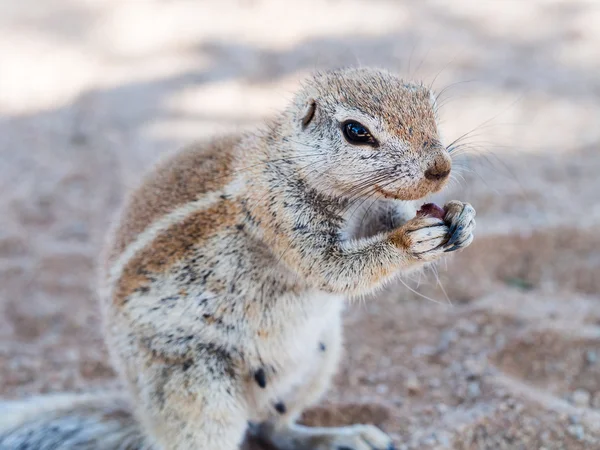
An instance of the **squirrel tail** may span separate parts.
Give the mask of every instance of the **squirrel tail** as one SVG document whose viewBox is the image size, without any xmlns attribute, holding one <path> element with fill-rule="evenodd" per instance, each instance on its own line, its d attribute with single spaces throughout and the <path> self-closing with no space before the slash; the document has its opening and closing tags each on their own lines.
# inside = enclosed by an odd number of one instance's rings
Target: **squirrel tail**
<svg viewBox="0 0 600 450">
<path fill-rule="evenodd" d="M 139 424 L 135 418 L 127 398 L 121 394 L 73 395 L 36 396 L 24 401 L 14 401 L 0 402 L 0 450 L 34 449 L 43 450 L 151 450 L 152 446 L 147 441 Z"/>
</svg>

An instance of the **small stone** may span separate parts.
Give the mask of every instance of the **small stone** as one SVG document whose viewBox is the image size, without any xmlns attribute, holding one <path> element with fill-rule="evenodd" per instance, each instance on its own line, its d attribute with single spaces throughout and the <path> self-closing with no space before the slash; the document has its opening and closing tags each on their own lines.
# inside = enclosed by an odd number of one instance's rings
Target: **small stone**
<svg viewBox="0 0 600 450">
<path fill-rule="evenodd" d="M 377 381 L 377 376 L 373 374 L 367 374 L 369 375 L 361 376 L 360 378 L 360 382 L 363 384 L 371 385 L 375 385 Z"/>
<path fill-rule="evenodd" d="M 470 382 L 468 385 L 467 392 L 469 398 L 471 399 L 475 399 L 481 395 L 480 383 L 475 381 L 474 382 Z"/>
<path fill-rule="evenodd" d="M 407 390 L 410 395 L 418 395 L 421 391 L 421 386 L 419 380 L 415 377 L 417 376 L 411 376 L 406 380 L 405 385 L 405 386 Z"/>
<path fill-rule="evenodd" d="M 387 385 L 383 384 L 378 384 L 376 388 L 376 392 L 381 395 L 382 395 L 387 393 L 389 389 Z"/>
<path fill-rule="evenodd" d="M 540 438 L 544 443 L 550 443 L 551 437 L 551 435 L 549 431 L 545 431 L 541 433 Z"/>
<path fill-rule="evenodd" d="M 437 410 L 439 414 L 443 414 L 447 412 L 448 410 L 448 406 L 443 403 L 440 403 L 436 405 L 436 410 Z"/>
<path fill-rule="evenodd" d="M 430 446 L 430 447 L 435 445 L 437 444 L 437 440 L 435 434 L 433 434 L 429 436 L 422 439 L 421 444 L 423 445 Z"/>
<path fill-rule="evenodd" d="M 493 335 L 496 331 L 495 327 L 489 324 L 484 326 L 482 331 L 485 336 L 489 337 Z"/>
<path fill-rule="evenodd" d="M 460 376 L 463 372 L 463 367 L 462 363 L 457 360 L 455 360 L 446 368 L 444 370 L 445 373 L 449 375 L 456 375 Z"/>
<path fill-rule="evenodd" d="M 449 434 L 444 432 L 440 432 L 442 433 L 438 433 L 437 438 L 438 444 L 439 444 L 444 448 L 450 448 L 451 442 L 451 438 Z"/>
<path fill-rule="evenodd" d="M 495 340 L 494 344 L 497 350 L 499 350 L 505 347 L 506 343 L 506 336 L 502 334 L 499 334 L 495 337 L 494 342 Z"/>
<path fill-rule="evenodd" d="M 503 399 L 507 399 L 510 397 L 510 393 L 507 390 L 503 388 L 500 388 L 496 390 L 496 393 L 498 397 Z"/>
<path fill-rule="evenodd" d="M 465 368 L 468 373 L 467 377 L 473 379 L 478 378 L 482 376 L 485 370 L 485 362 L 481 360 L 471 359 L 467 359 L 464 364 Z"/>
<path fill-rule="evenodd" d="M 590 397 L 591 397 L 589 392 L 582 389 L 577 389 L 572 395 L 571 399 L 573 404 L 579 407 L 585 407 L 589 406 L 590 402 Z"/>
<path fill-rule="evenodd" d="M 598 360 L 598 356 L 596 352 L 591 350 L 588 350 L 585 355 L 585 357 L 587 364 L 591 365 L 595 364 Z"/>
<path fill-rule="evenodd" d="M 520 413 L 525 409 L 525 405 L 521 403 L 517 403 L 514 408 L 514 411 L 518 413 Z"/>
<path fill-rule="evenodd" d="M 432 356 L 436 354 L 437 353 L 437 349 L 431 346 L 425 345 L 418 345 L 413 348 L 412 353 L 413 356 L 418 358 L 419 357 L 423 357 Z"/>
<path fill-rule="evenodd" d="M 452 343 L 454 343 L 459 337 L 457 332 L 453 330 L 447 330 L 442 332 L 436 349 L 438 353 L 441 353 L 447 351 Z"/>
<path fill-rule="evenodd" d="M 441 385 L 441 381 L 437 378 L 431 378 L 428 383 L 429 387 L 435 389 L 435 388 L 439 388 Z"/>
<path fill-rule="evenodd" d="M 572 425 L 567 428 L 567 432 L 578 440 L 583 440 L 585 436 L 584 428 L 580 425 Z"/>
<path fill-rule="evenodd" d="M 475 323 L 468 320 L 462 319 L 457 323 L 456 328 L 463 333 L 469 335 L 474 335 L 478 333 L 479 331 L 479 326 Z"/>
</svg>

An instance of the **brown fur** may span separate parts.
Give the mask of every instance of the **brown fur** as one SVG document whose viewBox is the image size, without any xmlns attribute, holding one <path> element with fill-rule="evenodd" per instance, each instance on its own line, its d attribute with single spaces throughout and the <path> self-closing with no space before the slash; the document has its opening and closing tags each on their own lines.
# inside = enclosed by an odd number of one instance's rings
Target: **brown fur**
<svg viewBox="0 0 600 450">
<path fill-rule="evenodd" d="M 232 156 L 231 151 L 240 139 L 239 135 L 218 139 L 208 146 L 193 145 L 185 149 L 161 164 L 152 172 L 152 176 L 145 178 L 140 186 L 131 195 L 125 208 L 120 227 L 116 231 L 112 247 L 109 252 L 108 263 L 113 262 L 129 244 L 147 227 L 157 219 L 182 205 L 195 200 L 203 194 L 220 189 L 230 181 L 232 173 Z"/>
<path fill-rule="evenodd" d="M 240 212 L 238 205 L 228 200 L 223 200 L 212 207 L 192 214 L 182 222 L 173 225 L 163 232 L 159 236 L 127 263 L 117 284 L 113 300 L 116 305 L 122 305 L 132 293 L 150 284 L 151 276 L 166 273 L 173 264 L 182 260 L 206 240 L 227 228 L 233 226 L 237 219 L 236 214 Z"/>
</svg>

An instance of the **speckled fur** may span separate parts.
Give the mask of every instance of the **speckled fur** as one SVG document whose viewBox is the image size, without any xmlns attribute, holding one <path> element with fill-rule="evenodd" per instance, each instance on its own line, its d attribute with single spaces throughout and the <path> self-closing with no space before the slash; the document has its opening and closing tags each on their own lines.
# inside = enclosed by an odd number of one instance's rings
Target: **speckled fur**
<svg viewBox="0 0 600 450">
<path fill-rule="evenodd" d="M 448 172 L 452 163 L 438 135 L 431 92 L 423 86 L 406 84 L 384 70 L 350 69 L 318 74 L 306 82 L 288 109 L 261 130 L 251 134 L 224 138 L 186 150 L 155 169 L 129 199 L 107 245 L 100 290 L 108 348 L 132 398 L 137 422 L 124 427 L 140 439 L 138 448 L 224 450 L 236 450 L 250 421 L 259 435 L 281 449 L 393 449 L 390 438 L 373 426 L 321 429 L 301 428 L 293 423 L 305 407 L 317 401 L 328 386 L 341 354 L 341 314 L 344 298 L 371 293 L 399 274 L 416 269 L 472 242 L 475 212 L 470 205 L 459 202 L 448 203 L 446 220 L 416 217 L 412 202 L 442 188 L 447 179 L 429 180 L 423 174 L 429 169 Z M 348 144 L 341 133 L 340 123 L 351 118 L 367 126 L 380 144 L 375 148 Z M 65 443 L 59 449 L 76 448 Z"/>
</svg>

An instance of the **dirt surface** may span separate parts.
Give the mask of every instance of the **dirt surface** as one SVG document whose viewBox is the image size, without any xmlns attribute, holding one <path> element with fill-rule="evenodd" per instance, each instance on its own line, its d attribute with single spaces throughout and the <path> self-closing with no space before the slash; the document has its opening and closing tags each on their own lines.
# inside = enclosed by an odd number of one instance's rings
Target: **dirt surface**
<svg viewBox="0 0 600 450">
<path fill-rule="evenodd" d="M 3 0 L 0 11 L 0 395 L 11 399 L 42 392 L 99 390 L 119 387 L 103 346 L 93 288 L 95 265 L 105 231 L 124 194 L 159 156 L 193 139 L 203 139 L 223 131 L 250 128 L 284 105 L 302 77 L 314 69 L 358 64 L 384 67 L 443 90 L 442 127 L 448 142 L 481 125 L 465 139 L 464 154 L 455 156 L 456 183 L 434 202 L 455 198 L 472 202 L 478 212 L 477 238 L 469 249 L 444 261 L 418 279 L 408 279 L 377 297 L 349 305 L 346 321 L 346 356 L 329 397 L 305 419 L 320 424 L 375 422 L 394 437 L 400 449 L 600 449 L 600 201 L 600 126 L 600 2 L 446 1 L 299 2 L 267 1 L 18 1 Z"/>
</svg>

